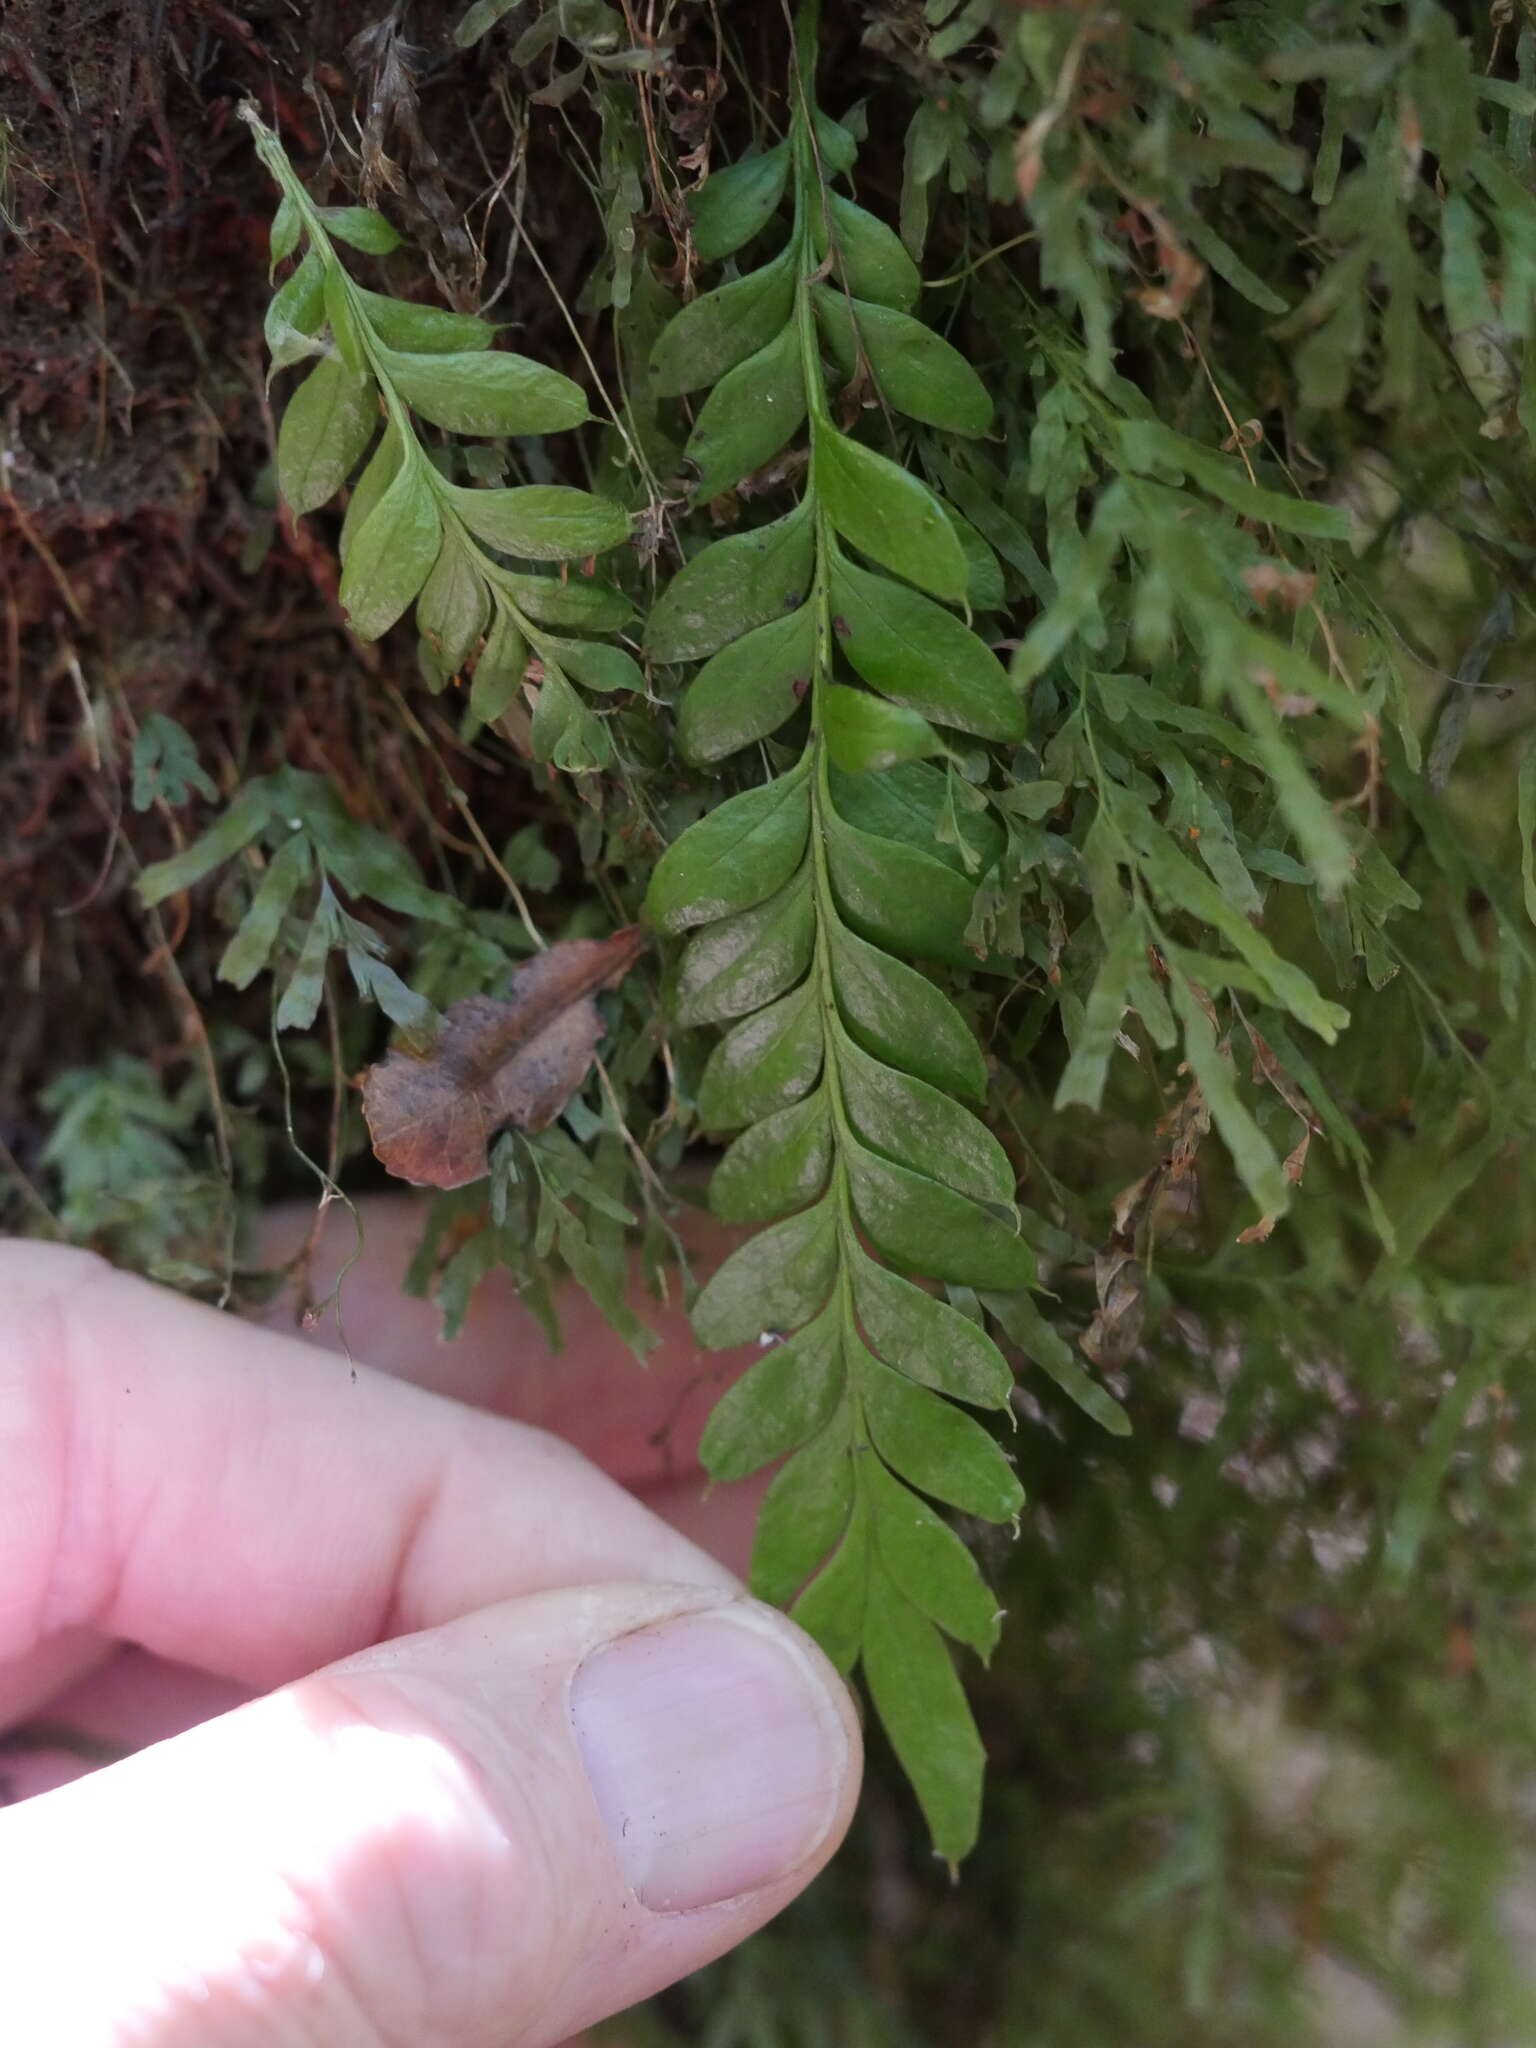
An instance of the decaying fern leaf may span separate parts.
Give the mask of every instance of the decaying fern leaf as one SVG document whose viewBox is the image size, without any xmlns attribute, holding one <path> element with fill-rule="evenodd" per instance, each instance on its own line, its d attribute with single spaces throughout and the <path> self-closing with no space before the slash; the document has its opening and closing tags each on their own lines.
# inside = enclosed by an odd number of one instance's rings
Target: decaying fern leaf
<svg viewBox="0 0 1536 2048">
<path fill-rule="evenodd" d="M 879 401 L 861 414 L 899 454 L 893 413 L 974 435 L 988 428 L 991 402 L 965 359 L 912 316 L 919 278 L 893 231 L 835 188 L 854 163 L 854 138 L 813 106 L 814 9 L 803 8 L 791 132 L 781 144 L 712 177 L 696 208 L 699 253 L 723 258 L 753 241 L 787 204 L 788 237 L 761 265 L 687 305 L 659 338 L 652 368 L 664 391 L 709 390 L 687 442 L 701 497 L 722 493 L 777 456 L 805 425 L 808 453 L 800 502 L 772 525 L 717 541 L 687 563 L 651 616 L 647 650 L 666 662 L 708 657 L 680 703 L 681 745 L 695 762 L 714 762 L 806 718 L 804 743 L 781 775 L 722 802 L 667 850 L 651 882 L 647 914 L 664 931 L 689 935 L 676 978 L 678 1023 L 729 1026 L 707 1065 L 699 1105 L 705 1128 L 739 1132 L 715 1174 L 711 1202 L 725 1221 L 769 1225 L 728 1259 L 696 1302 L 695 1330 L 713 1348 L 763 1341 L 768 1351 L 714 1411 L 702 1450 L 715 1476 L 736 1478 L 792 1452 L 765 1500 L 753 1564 L 754 1589 L 792 1609 L 846 1672 L 857 1666 L 921 1799 L 940 1853 L 962 1857 L 977 1831 L 983 1753 L 940 1630 L 987 1655 L 1000 1617 L 969 1551 L 927 1500 L 997 1523 L 1017 1515 L 1023 1495 L 1006 1456 L 960 1405 L 1006 1408 L 1012 1375 L 979 1321 L 908 1276 L 1009 1295 L 1029 1287 L 1036 1271 L 1013 1205 L 1016 1175 L 1003 1149 L 965 1105 L 986 1095 L 987 1069 L 968 1024 L 915 960 L 977 971 L 964 936 L 974 888 L 933 852 L 882 827 L 880 783 L 891 803 L 951 747 L 939 730 L 1005 741 L 1025 731 L 1019 690 L 962 615 L 970 574 L 960 519 L 900 461 L 838 425 L 842 387 Z"/>
<path fill-rule="evenodd" d="M 606 728 L 573 685 L 600 693 L 642 688 L 639 667 L 623 649 L 590 636 L 623 627 L 632 610 L 620 591 L 530 566 L 583 560 L 619 545 L 629 533 L 624 510 L 604 498 L 560 484 L 481 489 L 453 482 L 427 454 L 412 415 L 457 436 L 528 436 L 565 431 L 589 418 L 585 395 L 569 378 L 523 357 L 492 348 L 496 329 L 483 319 L 376 294 L 353 281 L 337 255 L 336 240 L 379 255 L 399 245 L 384 216 L 362 207 L 320 208 L 309 198 L 275 135 L 246 107 L 258 152 L 283 194 L 270 236 L 274 267 L 309 245 L 272 299 L 265 325 L 273 372 L 318 354 L 319 358 L 284 409 L 277 447 L 279 488 L 295 515 L 313 510 L 332 498 L 374 446 L 350 497 L 341 537 L 341 601 L 359 638 L 376 639 L 415 602 L 422 673 L 434 690 L 473 665 L 468 717 L 472 729 L 499 719 L 515 701 L 536 658 L 540 678 L 528 736 L 535 755 L 571 773 L 591 773 L 614 759 Z"/>
</svg>

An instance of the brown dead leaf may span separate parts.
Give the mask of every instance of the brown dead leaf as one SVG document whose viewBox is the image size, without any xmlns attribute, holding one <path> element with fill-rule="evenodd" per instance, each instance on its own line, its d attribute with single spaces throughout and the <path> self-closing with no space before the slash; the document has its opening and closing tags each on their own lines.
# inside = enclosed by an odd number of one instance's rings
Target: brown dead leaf
<svg viewBox="0 0 1536 2048">
<path fill-rule="evenodd" d="M 1198 1211 L 1199 1189 L 1195 1166 L 1200 1143 L 1210 1130 L 1210 1111 L 1201 1088 L 1190 1078 L 1183 1099 L 1159 1120 L 1155 1129 L 1165 1148 L 1156 1166 L 1116 1194 L 1112 1205 L 1113 1233 L 1095 1255 L 1094 1276 L 1099 1308 L 1077 1341 L 1088 1359 L 1105 1370 L 1127 1364 L 1140 1343 L 1146 1311 L 1147 1259 L 1150 1250 L 1186 1226 Z M 1196 997 L 1210 1010 L 1209 998 L 1196 986 Z"/>
<path fill-rule="evenodd" d="M 1095 1255 L 1095 1280 L 1099 1308 L 1078 1341 L 1083 1353 L 1101 1369 L 1115 1369 L 1127 1363 L 1140 1341 L 1146 1306 L 1146 1270 L 1131 1248 L 1116 1240 Z"/>
<path fill-rule="evenodd" d="M 358 32 L 346 50 L 365 94 L 361 150 L 364 200 L 372 206 L 385 189 L 390 192 L 451 306 L 467 313 L 478 309 L 485 266 L 483 253 L 473 242 L 465 226 L 464 211 L 447 189 L 442 164 L 423 127 L 417 88 L 426 53 L 407 42 L 398 7 Z"/>
<path fill-rule="evenodd" d="M 1181 320 L 1190 301 L 1206 278 L 1206 267 L 1188 251 L 1173 243 L 1159 241 L 1158 253 L 1164 272 L 1163 282 L 1142 287 L 1135 295 L 1143 310 L 1151 317 L 1166 320 Z"/>
<path fill-rule="evenodd" d="M 1305 1167 L 1312 1135 L 1312 1128 L 1304 1127 L 1300 1138 L 1283 1163 L 1284 1178 L 1292 1185 L 1300 1184 Z M 1267 1242 L 1280 1218 L 1274 1214 L 1267 1214 L 1238 1234 L 1237 1243 L 1244 1244 Z"/>
<path fill-rule="evenodd" d="M 497 1130 L 507 1125 L 534 1132 L 553 1122 L 590 1070 L 604 1027 L 593 996 L 600 988 L 616 986 L 643 948 L 643 935 L 633 926 L 602 940 L 571 940 L 556 944 L 518 968 L 506 999 L 476 995 L 449 1007 L 435 1044 L 421 1057 L 398 1049 L 365 1071 L 362 1082 L 363 1106 L 375 1153 L 390 1173 L 414 1184 L 448 1190 L 482 1179 L 489 1171 L 488 1144 Z"/>
<path fill-rule="evenodd" d="M 1164 1157 L 1159 1171 L 1166 1182 L 1180 1183 L 1191 1174 L 1201 1143 L 1210 1130 L 1211 1121 L 1209 1107 L 1198 1084 L 1191 1077 L 1182 1100 L 1156 1123 L 1156 1134 L 1165 1140 Z M 1195 986 L 1195 995 L 1209 1011 L 1210 1005 L 1203 989 Z"/>
<path fill-rule="evenodd" d="M 1317 710 L 1317 699 L 1305 694 L 1288 692 L 1282 689 L 1274 671 L 1265 664 L 1253 664 L 1249 670 L 1250 679 L 1263 689 L 1279 716 L 1284 719 L 1308 717 Z"/>
<path fill-rule="evenodd" d="M 1242 572 L 1242 580 L 1249 593 L 1261 607 L 1276 599 L 1284 610 L 1294 613 L 1312 602 L 1316 591 L 1317 577 L 1314 573 L 1302 571 L 1287 563 L 1261 562 Z"/>
<path fill-rule="evenodd" d="M 1304 1172 L 1312 1136 L 1322 1132 L 1323 1127 L 1305 1094 L 1284 1068 L 1269 1043 L 1246 1016 L 1234 999 L 1233 1005 L 1253 1048 L 1252 1081 L 1273 1088 L 1301 1123 L 1300 1136 L 1283 1163 L 1284 1176 L 1290 1185 L 1299 1185 Z M 1237 1241 L 1242 1244 L 1267 1242 L 1274 1229 L 1279 1216 L 1267 1214 L 1239 1234 Z"/>
<path fill-rule="evenodd" d="M 1252 1080 L 1256 1083 L 1266 1083 L 1275 1090 L 1290 1109 L 1311 1132 L 1320 1133 L 1323 1127 L 1306 1096 L 1283 1067 L 1270 1044 L 1234 1003 L 1253 1050 Z"/>
</svg>

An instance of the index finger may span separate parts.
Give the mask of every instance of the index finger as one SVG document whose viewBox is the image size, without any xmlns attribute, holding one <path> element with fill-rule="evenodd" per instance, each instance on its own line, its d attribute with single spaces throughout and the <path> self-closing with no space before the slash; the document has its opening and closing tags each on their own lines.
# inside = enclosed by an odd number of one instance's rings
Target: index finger
<svg viewBox="0 0 1536 2048">
<path fill-rule="evenodd" d="M 733 1576 L 555 1438 L 327 1355 L 119 1274 L 91 1255 L 33 1243 L 0 1245 L 0 1289 L 8 1319 L 0 1368 L 0 1661 L 23 1656 L 64 1630 L 91 1627 L 259 1688 L 271 1687 L 390 1635 L 412 1633 L 523 1593 L 619 1578 L 734 1587 Z"/>
</svg>

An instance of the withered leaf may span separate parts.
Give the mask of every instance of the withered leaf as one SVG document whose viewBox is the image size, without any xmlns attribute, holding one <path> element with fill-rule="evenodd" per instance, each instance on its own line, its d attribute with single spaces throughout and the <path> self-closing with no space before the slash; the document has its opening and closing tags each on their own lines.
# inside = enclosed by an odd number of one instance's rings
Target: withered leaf
<svg viewBox="0 0 1536 2048">
<path fill-rule="evenodd" d="M 1287 1182 L 1293 1185 L 1299 1184 L 1302 1179 L 1314 1126 L 1304 1125 L 1300 1138 L 1283 1163 L 1282 1171 Z M 1237 1239 L 1239 1244 L 1262 1243 L 1269 1239 L 1279 1218 L 1273 1214 L 1267 1214 L 1240 1232 Z"/>
<path fill-rule="evenodd" d="M 644 946 L 643 934 L 633 926 L 602 940 L 578 939 L 555 944 L 516 970 L 507 998 L 473 996 L 449 1007 L 435 1042 L 423 1056 L 399 1049 L 366 1070 L 362 1080 L 363 1107 L 375 1153 L 390 1173 L 414 1184 L 446 1190 L 461 1187 L 489 1173 L 488 1142 L 504 1125 L 535 1132 L 552 1123 L 588 1074 L 604 1029 L 594 994 L 619 982 Z"/>
<path fill-rule="evenodd" d="M 1146 1306 L 1146 1270 L 1133 1251 L 1124 1245 L 1114 1242 L 1095 1256 L 1095 1278 L 1100 1307 L 1078 1340 L 1086 1356 L 1104 1370 L 1125 1365 L 1134 1353 L 1140 1340 Z"/>
<path fill-rule="evenodd" d="M 1198 1207 L 1198 1184 L 1194 1170 L 1200 1145 L 1212 1122 L 1202 1089 L 1191 1079 L 1182 1100 L 1156 1123 L 1156 1133 L 1165 1143 L 1160 1162 L 1116 1195 L 1112 1204 L 1113 1233 L 1095 1255 L 1094 1269 L 1099 1308 L 1077 1342 L 1087 1357 L 1104 1370 L 1125 1366 L 1140 1344 L 1147 1304 L 1147 1254 L 1186 1223 Z M 1197 987 L 1196 997 L 1212 1015 L 1209 998 Z"/>
</svg>

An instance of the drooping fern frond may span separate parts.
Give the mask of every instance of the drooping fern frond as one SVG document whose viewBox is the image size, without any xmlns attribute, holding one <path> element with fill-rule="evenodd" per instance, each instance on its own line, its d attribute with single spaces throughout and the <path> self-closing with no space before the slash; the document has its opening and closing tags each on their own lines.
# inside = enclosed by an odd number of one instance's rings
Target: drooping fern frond
<svg viewBox="0 0 1536 2048">
<path fill-rule="evenodd" d="M 801 9 L 790 133 L 772 148 L 713 176 L 695 206 L 698 252 L 711 260 L 734 254 L 790 217 L 775 253 L 682 309 L 657 342 L 651 372 L 664 392 L 708 391 L 686 444 L 702 499 L 730 490 L 805 433 L 803 480 L 794 509 L 767 526 L 719 539 L 688 561 L 650 616 L 646 649 L 659 661 L 705 660 L 680 700 L 679 741 L 692 761 L 711 764 L 773 737 L 782 772 L 721 802 L 666 851 L 646 898 L 653 923 L 688 939 L 675 978 L 678 1023 L 727 1027 L 704 1072 L 698 1111 L 706 1129 L 739 1132 L 714 1175 L 711 1204 L 724 1221 L 765 1226 L 710 1279 L 693 1310 L 696 1333 L 712 1348 L 762 1341 L 768 1351 L 716 1408 L 702 1450 L 716 1477 L 736 1478 L 789 1454 L 762 1511 L 752 1573 L 755 1591 L 792 1608 L 845 1672 L 859 1667 L 945 1857 L 963 1857 L 977 1828 L 983 1754 L 941 1630 L 986 1656 L 998 1639 L 997 1609 L 970 1553 L 929 1500 L 996 1523 L 1016 1517 L 1023 1495 L 1004 1453 L 962 1406 L 1006 1408 L 1012 1374 L 978 1318 L 916 1284 L 920 1279 L 1012 1297 L 1034 1281 L 1035 1261 L 1018 1228 L 1012 1163 L 969 1106 L 987 1094 L 987 1066 L 966 1019 L 917 962 L 975 972 L 986 965 L 965 939 L 974 886 L 920 826 L 939 768 L 966 738 L 1020 739 L 1026 720 L 1018 688 L 962 614 L 971 580 L 965 524 L 905 463 L 900 415 L 970 436 L 987 430 L 992 404 L 965 358 L 913 316 L 919 278 L 893 231 L 836 188 L 854 165 L 854 138 L 814 105 L 815 8 Z"/>
<path fill-rule="evenodd" d="M 247 108 L 258 152 L 283 194 L 270 234 L 274 267 L 308 246 L 271 301 L 265 325 L 273 372 L 320 355 L 284 410 L 277 444 L 278 487 L 296 516 L 327 503 L 374 448 L 351 494 L 341 534 L 341 602 L 358 637 L 375 640 L 415 603 L 422 673 L 433 690 L 473 668 L 467 715 L 472 729 L 496 721 L 536 681 L 528 739 L 535 757 L 578 775 L 610 766 L 614 755 L 605 726 L 573 685 L 601 694 L 643 688 L 639 667 L 625 649 L 590 636 L 622 628 L 632 611 L 623 593 L 589 580 L 530 566 L 581 561 L 618 546 L 628 534 L 628 516 L 610 500 L 561 484 L 482 488 L 453 482 L 420 438 L 417 417 L 453 435 L 507 437 L 562 433 L 590 417 L 582 389 L 557 371 L 492 346 L 496 329 L 483 319 L 372 292 L 351 278 L 336 249 L 338 239 L 372 254 L 387 254 L 400 240 L 384 216 L 363 207 L 321 208 L 310 199 L 275 135 Z"/>
</svg>

